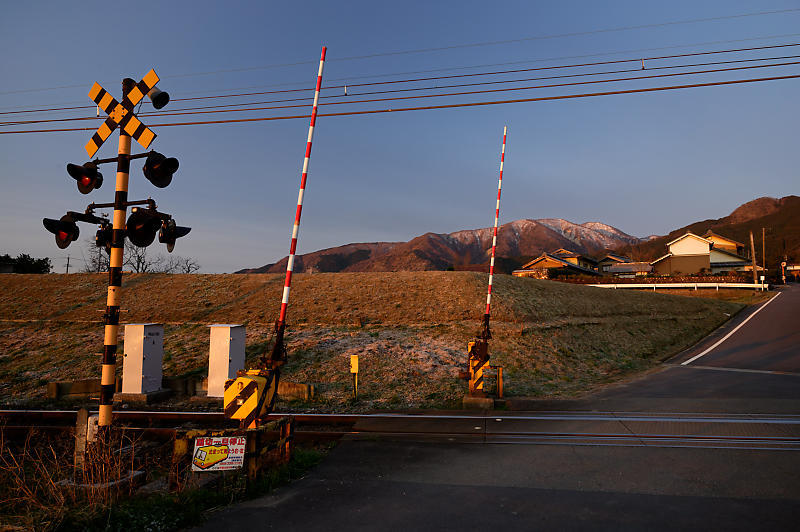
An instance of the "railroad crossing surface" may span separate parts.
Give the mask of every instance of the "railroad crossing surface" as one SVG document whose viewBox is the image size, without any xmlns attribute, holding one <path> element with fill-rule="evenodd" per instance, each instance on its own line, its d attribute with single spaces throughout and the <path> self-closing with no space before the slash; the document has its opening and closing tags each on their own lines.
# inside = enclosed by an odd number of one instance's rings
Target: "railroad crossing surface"
<svg viewBox="0 0 800 532">
<path fill-rule="evenodd" d="M 800 509 L 800 393 L 800 286 L 788 286 L 766 304 L 742 314 L 700 344 L 670 360 L 658 371 L 577 401 L 512 401 L 509 407 L 526 409 L 479 413 L 443 413 L 412 416 L 376 416 L 363 418 L 320 466 L 303 479 L 262 498 L 233 506 L 213 515 L 200 530 L 237 530 L 251 526 L 279 530 L 465 530 L 484 529 L 521 530 L 549 529 L 568 530 L 640 529 L 657 530 L 795 530 Z"/>
</svg>

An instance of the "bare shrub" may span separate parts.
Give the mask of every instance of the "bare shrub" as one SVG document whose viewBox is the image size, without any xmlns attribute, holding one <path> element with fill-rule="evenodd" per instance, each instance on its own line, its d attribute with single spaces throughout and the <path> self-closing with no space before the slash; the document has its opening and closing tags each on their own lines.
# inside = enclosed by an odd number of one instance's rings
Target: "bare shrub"
<svg viewBox="0 0 800 532">
<path fill-rule="evenodd" d="M 132 495 L 140 483 L 160 474 L 157 464 L 164 462 L 158 447 L 144 441 L 128 432 L 118 431 L 112 434 L 107 444 L 91 444 L 88 448 L 83 466 L 76 468 L 73 464 L 74 439 L 70 437 L 50 438 L 31 430 L 23 441 L 8 441 L 0 430 L 0 530 L 5 526 L 20 526 L 25 529 L 48 530 L 58 529 L 67 518 L 71 524 L 90 521 L 97 515 L 108 511 L 116 501 Z M 147 472 L 134 477 L 133 471 Z"/>
</svg>

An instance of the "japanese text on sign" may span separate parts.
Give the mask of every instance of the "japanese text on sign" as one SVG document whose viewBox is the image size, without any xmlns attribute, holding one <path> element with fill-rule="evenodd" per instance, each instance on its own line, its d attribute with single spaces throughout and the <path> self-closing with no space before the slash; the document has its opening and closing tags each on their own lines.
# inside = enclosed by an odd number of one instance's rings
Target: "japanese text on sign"
<svg viewBox="0 0 800 532">
<path fill-rule="evenodd" d="M 231 436 L 229 437 L 200 437 L 195 439 L 195 443 L 192 461 L 192 471 L 218 471 L 239 469 L 243 465 L 246 443 L 246 436 Z"/>
</svg>

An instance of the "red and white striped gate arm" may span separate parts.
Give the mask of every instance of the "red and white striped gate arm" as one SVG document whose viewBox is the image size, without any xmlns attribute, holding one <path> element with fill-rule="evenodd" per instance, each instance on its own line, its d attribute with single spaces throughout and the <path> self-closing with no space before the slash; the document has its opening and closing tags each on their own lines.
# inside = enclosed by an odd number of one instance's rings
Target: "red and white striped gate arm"
<svg viewBox="0 0 800 532">
<path fill-rule="evenodd" d="M 284 324 L 288 305 L 291 283 L 302 209 L 303 199 L 306 183 L 311 152 L 314 129 L 317 115 L 318 103 L 321 87 L 324 64 L 326 52 L 326 47 L 323 45 L 321 54 L 311 117 L 303 166 L 295 219 L 293 227 L 288 262 L 280 312 L 279 322 Z"/>
<path fill-rule="evenodd" d="M 500 202 L 502 184 L 504 160 L 507 130 L 507 126 L 504 126 L 503 140 L 502 145 L 500 166 L 495 218 L 494 223 L 493 241 L 492 244 L 490 264 L 490 270 L 485 315 L 489 316 L 491 302 L 493 274 L 494 268 L 497 239 Z"/>
</svg>

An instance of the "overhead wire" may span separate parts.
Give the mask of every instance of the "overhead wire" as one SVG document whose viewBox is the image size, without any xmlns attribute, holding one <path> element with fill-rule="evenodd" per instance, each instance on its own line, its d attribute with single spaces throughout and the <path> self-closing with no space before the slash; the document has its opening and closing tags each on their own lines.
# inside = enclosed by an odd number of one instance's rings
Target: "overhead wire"
<svg viewBox="0 0 800 532">
<path fill-rule="evenodd" d="M 739 79 L 670 86 L 650 87 L 576 94 L 567 94 L 505 100 L 483 101 L 388 109 L 375 109 L 335 112 L 331 113 L 319 113 L 317 117 L 349 116 L 414 111 L 470 107 L 544 101 L 548 101 L 614 95 L 641 93 L 738 84 L 794 79 L 800 78 L 800 74 L 792 75 Z M 299 119 L 310 118 L 309 113 L 300 115 L 257 117 L 234 119 L 165 123 L 151 124 L 151 127 L 165 127 L 239 123 Z M 93 131 L 95 128 L 61 128 L 57 129 L 0 131 L 0 135 L 5 134 L 17 134 L 86 131 Z"/>
<path fill-rule="evenodd" d="M 397 55 L 403 55 L 466 48 L 498 45 L 532 41 L 581 36 L 622 31 L 627 31 L 639 29 L 646 29 L 676 25 L 724 20 L 729 20 L 748 17 L 787 13 L 800 11 L 800 8 L 789 8 L 779 10 L 763 11 L 744 14 L 681 20 L 637 25 L 623 26 L 612 28 L 555 34 L 494 41 L 488 41 L 447 46 L 379 53 L 348 57 L 338 59 L 339 61 L 350 60 L 356 60 Z"/>
<path fill-rule="evenodd" d="M 800 33 L 790 33 L 748 38 L 700 42 L 662 47 L 657 47 L 571 56 L 564 56 L 552 58 L 543 58 L 532 60 L 518 61 L 433 69 L 405 72 L 343 77 L 330 79 L 329 81 L 345 81 L 353 79 L 359 79 L 414 74 L 443 71 L 457 70 L 514 64 L 533 63 L 560 60 L 573 59 L 630 53 L 642 52 L 718 44 L 790 37 L 800 35 Z M 94 106 L 63 106 L 59 107 L 36 109 L 29 109 L 9 111 L 0 111 L 0 114 L 7 114 L 37 112 L 43 112 L 89 108 Z M 6 94 L 79 87 L 84 85 L 66 85 L 45 89 L 16 90 L 14 91 L 0 92 L 0 94 Z M 274 87 L 290 85 L 298 85 L 305 83 L 297 82 L 267 85 L 262 87 Z M 756 47 L 751 49 L 764 49 L 785 46 L 783 45 Z M 283 65 L 305 64 L 301 63 L 288 63 Z M 294 89 L 297 90 L 311 90 L 306 88 Z M 720 51 L 707 53 L 724 53 Z M 646 61 L 654 58 L 645 58 Z M 229 90 L 241 90 L 239 89 L 225 89 Z"/>
<path fill-rule="evenodd" d="M 322 90 L 341 89 L 345 87 L 354 87 L 406 83 L 444 79 L 452 79 L 462 77 L 470 77 L 496 75 L 534 71 L 586 67 L 644 61 L 650 61 L 709 55 L 748 52 L 800 46 L 800 43 L 784 43 L 782 44 L 753 47 L 728 49 L 645 57 L 583 63 L 578 63 L 498 71 L 483 72 L 475 73 L 394 80 L 323 87 Z M 206 99 L 227 98 L 298 92 L 307 92 L 313 90 L 308 88 L 301 89 L 289 89 L 232 94 L 228 95 L 210 95 L 186 98 L 178 98 L 171 100 L 174 102 Z M 7 114 L 22 114 L 27 113 L 85 109 L 95 109 L 95 105 L 38 109 L 23 111 L 0 111 L 0 115 Z M 307 98 L 299 98 L 285 101 L 305 101 Z M 274 103 L 274 101 L 260 103 Z"/>
<path fill-rule="evenodd" d="M 594 80 L 553 84 L 467 91 L 438 94 L 431 94 L 368 99 L 321 103 L 320 106 L 345 105 L 414 99 L 447 97 L 514 91 L 573 86 L 593 84 L 631 81 L 688 75 L 695 75 L 758 68 L 800 65 L 800 61 L 784 63 L 715 69 L 688 72 L 684 72 Z M 257 107 L 241 109 L 229 109 L 214 111 L 204 111 L 181 113 L 166 113 L 176 115 L 184 115 L 231 112 L 249 112 L 261 110 L 269 110 L 302 107 L 306 107 L 306 104 L 284 106 L 264 107 Z M 641 72 L 641 69 L 614 71 L 617 72 Z M 675 67 L 657 67 L 649 70 Z M 372 94 L 374 93 L 358 93 L 354 95 Z M 383 93 L 396 91 L 381 91 Z M 796 58 L 800 56 L 790 56 Z"/>
<path fill-rule="evenodd" d="M 501 66 L 581 59 L 604 56 L 657 51 L 691 47 L 723 44 L 792 37 L 800 36 L 800 33 L 792 33 L 788 34 L 778 34 L 766 36 L 724 40 L 696 42 L 677 45 L 621 50 L 610 52 L 600 52 L 596 53 L 533 59 L 488 63 L 465 66 L 448 67 L 411 71 L 332 78 L 327 81 L 347 81 L 357 79 L 363 79 L 394 76 L 432 73 Z M 291 82 L 293 83 L 276 84 L 270 86 L 300 85 L 304 82 Z"/>
<path fill-rule="evenodd" d="M 475 102 L 391 109 L 378 109 L 359 111 L 353 111 L 333 113 L 321 113 L 316 116 L 321 117 L 346 116 L 427 110 L 482 106 L 568 99 L 649 92 L 738 84 L 791 79 L 800 78 L 800 74 L 794 75 L 746 79 L 660 87 L 654 87 L 592 93 L 560 95 L 530 98 L 481 102 Z M 272 117 L 263 117 L 247 119 L 237 119 L 217 121 L 205 121 L 164 124 L 154 124 L 153 127 L 164 127 L 190 125 L 197 125 L 276 120 L 286 119 L 309 118 L 311 115 L 300 115 L 298 116 Z"/>
<path fill-rule="evenodd" d="M 362 103 L 408 99 L 443 97 L 485 93 L 572 86 L 626 81 L 686 75 L 694 75 L 760 68 L 788 66 L 800 64 L 796 62 L 791 62 L 683 72 L 665 74 L 605 79 L 553 84 L 449 93 L 421 95 L 333 102 L 323 102 L 322 105 L 350 105 Z M 515 83 L 544 80 L 607 75 L 636 72 L 643 72 L 641 68 L 582 73 L 505 80 L 493 80 L 471 83 L 398 89 L 353 93 L 347 97 L 415 91 Z M 246 112 L 304 107 L 307 103 L 290 105 L 262 107 L 245 107 L 238 109 L 222 109 L 208 110 L 182 109 L 159 113 L 140 113 L 139 117 L 151 117 L 225 113 L 230 112 Z M 643 70 L 658 70 L 721 65 L 746 62 L 779 60 L 800 58 L 800 54 L 765 58 L 757 58 L 672 65 L 652 66 Z M 93 120 L 105 120 L 94 116 L 67 118 L 0 122 L 0 126 L 13 126 L 29 124 Z M 261 103 L 282 103 L 286 101 L 301 101 L 306 99 L 292 99 L 267 101 Z M 324 98 L 343 98 L 344 94 Z M 246 105 L 257 105 L 251 102 Z"/>
<path fill-rule="evenodd" d="M 375 78 L 404 75 L 421 74 L 436 72 L 444 72 L 519 64 L 542 63 L 542 62 L 581 59 L 629 53 L 636 53 L 711 45 L 793 37 L 800 35 L 800 33 L 790 33 L 788 34 L 778 34 L 756 37 L 687 43 L 678 45 L 622 50 L 575 55 L 501 62 L 461 66 L 440 67 L 432 69 L 398 72 L 328 78 L 328 82 Z M 234 91 L 291 86 L 307 86 L 307 81 L 293 81 L 295 82 L 274 83 L 266 85 L 253 85 L 235 88 L 219 89 L 225 91 Z M 194 91 L 195 94 L 204 91 Z M 191 91 L 184 94 L 193 94 Z"/>
<path fill-rule="evenodd" d="M 634 25 L 556 34 L 532 36 L 504 40 L 463 43 L 445 46 L 403 50 L 337 58 L 330 58 L 332 62 L 361 60 L 382 57 L 425 53 L 458 49 L 500 45 L 534 41 L 573 37 L 670 26 L 727 20 L 787 13 L 800 11 L 800 8 L 788 8 L 777 10 L 767 10 L 754 12 L 672 21 Z M 288 67 L 316 63 L 313 61 L 300 61 L 295 62 L 231 69 L 221 69 L 212 71 L 172 75 L 173 78 L 190 77 L 227 73 Z M 28 89 L 17 89 L 10 91 L 0 91 L 0 95 L 4 95 L 28 92 L 40 92 L 79 87 L 83 85 L 61 85 L 63 86 Z"/>
</svg>

